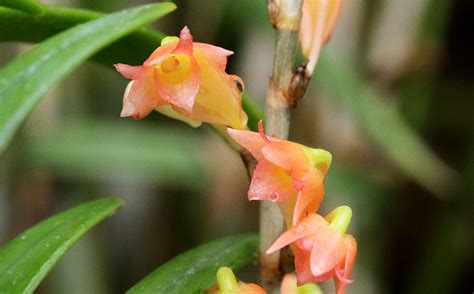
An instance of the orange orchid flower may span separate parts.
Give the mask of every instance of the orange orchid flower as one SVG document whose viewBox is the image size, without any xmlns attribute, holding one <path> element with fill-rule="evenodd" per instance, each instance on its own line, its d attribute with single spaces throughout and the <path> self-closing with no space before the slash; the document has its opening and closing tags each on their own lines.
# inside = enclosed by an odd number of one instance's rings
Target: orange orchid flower
<svg viewBox="0 0 474 294">
<path fill-rule="evenodd" d="M 357 249 L 357 244 L 353 236 L 344 233 L 351 219 L 352 212 L 350 208 L 346 206 L 341 206 L 336 209 L 325 218 L 317 214 L 311 213 L 294 227 L 282 234 L 265 253 L 269 254 L 291 244 L 295 257 L 295 265 L 298 284 L 314 283 L 323 281 L 330 278 L 334 278 L 337 294 L 343 294 L 347 284 L 353 282 L 349 279 L 355 258 Z"/>
<path fill-rule="evenodd" d="M 189 30 L 186 26 L 181 32 L 179 39 L 175 37 L 168 37 L 163 39 L 162 43 L 141 66 L 132 66 L 124 64 L 116 64 L 115 68 L 126 78 L 132 80 L 125 91 L 121 116 L 126 117 L 130 116 L 136 119 L 140 119 L 148 115 L 152 110 L 156 110 L 166 115 L 186 122 L 193 126 L 198 126 L 203 122 L 220 125 L 229 126 L 236 129 L 246 129 L 247 117 L 241 106 L 241 93 L 237 84 L 243 85 L 242 81 L 238 76 L 229 75 L 225 72 L 227 57 L 234 53 L 219 47 L 203 43 L 194 42 Z"/>
<path fill-rule="evenodd" d="M 304 0 L 302 7 L 302 16 L 300 25 L 299 38 L 303 54 L 308 60 L 307 68 L 310 74 L 312 74 L 316 65 L 321 49 L 330 39 L 340 12 L 342 0 Z"/>
<path fill-rule="evenodd" d="M 266 135 L 260 121 L 259 126 L 259 133 L 245 130 L 238 130 L 228 129 L 229 135 L 238 143 L 250 152 L 258 162 L 253 174 L 248 194 L 249 200 L 263 200 L 278 201 L 286 222 L 289 227 L 295 224 L 308 212 L 315 212 L 318 208 L 323 197 L 324 191 L 323 181 L 331 162 L 331 154 L 325 150 L 310 148 L 299 144 L 270 137 Z"/>
</svg>

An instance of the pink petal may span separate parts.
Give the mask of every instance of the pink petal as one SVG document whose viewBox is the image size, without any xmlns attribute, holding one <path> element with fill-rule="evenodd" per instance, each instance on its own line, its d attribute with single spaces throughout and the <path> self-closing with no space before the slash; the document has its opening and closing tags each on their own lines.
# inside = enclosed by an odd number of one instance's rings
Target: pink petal
<svg viewBox="0 0 474 294">
<path fill-rule="evenodd" d="M 342 278 L 338 276 L 335 280 L 336 292 L 338 294 L 344 294 L 345 289 L 348 283 L 349 279 L 355 259 L 357 251 L 357 245 L 356 241 L 352 235 L 346 235 L 344 238 L 344 242 L 346 246 L 346 251 L 343 270 L 344 274 Z"/>
<path fill-rule="evenodd" d="M 164 45 L 157 48 L 148 58 L 144 63 L 144 66 L 151 66 L 159 64 L 163 59 L 171 53 L 173 52 L 177 45 L 177 43 L 169 43 Z"/>
<path fill-rule="evenodd" d="M 259 133 L 254 132 L 245 130 L 236 130 L 229 128 L 227 130 L 228 133 L 233 139 L 235 141 L 251 153 L 253 157 L 259 161 L 262 159 L 261 149 L 266 143 L 262 138 Z"/>
<path fill-rule="evenodd" d="M 303 177 L 303 188 L 298 194 L 294 211 L 293 216 L 293 224 L 297 223 L 304 217 L 309 213 L 315 213 L 319 207 L 324 195 L 324 187 L 322 174 L 313 168 Z"/>
<path fill-rule="evenodd" d="M 286 141 L 275 141 L 277 142 L 272 142 L 266 145 L 262 148 L 262 153 L 267 160 L 277 165 L 286 170 L 293 176 L 297 179 L 301 179 L 307 171 L 309 167 L 309 162 L 307 157 L 300 145 L 292 142 Z"/>
<path fill-rule="evenodd" d="M 164 104 L 164 103 L 160 98 L 156 90 L 153 78 L 153 70 L 148 70 L 142 77 L 132 82 L 130 86 L 128 87 L 124 96 L 123 104 L 123 108 L 121 113 L 121 117 L 126 117 L 130 116 L 136 119 L 140 119 L 144 117 L 157 107 Z"/>
<path fill-rule="evenodd" d="M 317 224 L 321 221 L 317 219 L 322 217 L 313 213 L 307 218 L 303 220 L 294 227 L 288 230 L 281 235 L 266 252 L 266 254 L 270 254 L 292 243 L 309 235 L 314 233 L 318 228 Z"/>
<path fill-rule="evenodd" d="M 186 26 L 180 31 L 179 41 L 176 47 L 173 51 L 173 53 L 180 54 L 192 55 L 193 51 L 193 38 L 187 26 Z"/>
<path fill-rule="evenodd" d="M 285 171 L 277 166 L 262 159 L 257 165 L 254 171 L 251 182 L 248 194 L 249 200 L 259 200 L 282 201 L 296 195 L 296 191 L 293 187 L 291 179 Z"/>
<path fill-rule="evenodd" d="M 114 64 L 114 66 L 119 73 L 124 77 L 131 80 L 136 80 L 140 78 L 144 73 L 146 70 L 144 66 L 132 66 L 125 64 L 117 63 L 119 64 Z"/>
<path fill-rule="evenodd" d="M 313 241 L 313 245 L 310 262 L 311 270 L 312 274 L 317 277 L 318 276 L 323 275 L 331 271 L 333 271 L 337 264 L 344 258 L 345 252 L 345 246 L 342 235 L 328 227 L 325 227 L 317 232 Z"/>
</svg>

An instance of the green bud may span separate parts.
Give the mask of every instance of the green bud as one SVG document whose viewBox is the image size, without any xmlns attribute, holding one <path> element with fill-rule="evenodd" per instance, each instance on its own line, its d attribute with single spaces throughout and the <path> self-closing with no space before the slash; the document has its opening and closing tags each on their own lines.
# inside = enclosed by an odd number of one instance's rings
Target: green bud
<svg viewBox="0 0 474 294">
<path fill-rule="evenodd" d="M 217 277 L 217 283 L 221 292 L 222 293 L 226 293 L 226 291 L 238 290 L 239 286 L 236 277 L 230 268 L 226 267 L 222 267 L 220 268 L 219 268 L 216 275 Z"/>
<path fill-rule="evenodd" d="M 166 36 L 168 37 L 164 37 L 161 42 L 161 46 L 162 46 L 169 43 L 174 43 L 179 41 L 179 38 L 175 36 Z"/>
<path fill-rule="evenodd" d="M 332 161 L 332 157 L 331 153 L 323 149 L 316 149 L 307 147 L 305 148 L 304 149 L 305 153 L 310 160 L 313 165 L 320 168 L 327 170 L 330 166 Z"/>
<path fill-rule="evenodd" d="M 297 294 L 323 294 L 322 290 L 320 288 L 317 284 L 313 284 L 309 283 L 311 284 L 306 284 L 297 288 Z"/>
<path fill-rule="evenodd" d="M 336 231 L 344 235 L 347 229 L 350 224 L 352 216 L 352 210 L 350 207 L 346 206 L 340 206 L 335 209 L 324 218 L 331 224 L 329 226 Z"/>
</svg>

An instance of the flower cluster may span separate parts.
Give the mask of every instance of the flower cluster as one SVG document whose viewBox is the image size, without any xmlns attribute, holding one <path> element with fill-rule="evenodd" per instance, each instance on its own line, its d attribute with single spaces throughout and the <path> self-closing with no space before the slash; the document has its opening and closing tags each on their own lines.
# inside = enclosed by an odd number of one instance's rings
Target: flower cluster
<svg viewBox="0 0 474 294">
<path fill-rule="evenodd" d="M 324 191 L 324 179 L 330 166 L 332 158 L 330 153 L 321 149 L 315 149 L 295 143 L 266 136 L 260 121 L 259 126 L 259 133 L 245 130 L 238 130 L 228 129 L 229 135 L 252 154 L 258 162 L 253 175 L 248 194 L 249 200 L 262 200 L 277 201 L 284 216 L 288 229 L 284 234 L 279 237 L 266 253 L 269 254 L 286 246 L 290 245 L 295 255 L 295 265 L 298 284 L 314 283 L 333 278 L 335 282 L 337 293 L 344 293 L 346 285 L 352 282 L 349 278 L 355 258 L 357 247 L 355 239 L 350 235 L 345 234 L 353 213 L 350 208 L 346 206 L 339 207 L 325 217 L 315 214 L 322 202 Z"/>
<path fill-rule="evenodd" d="M 225 70 L 228 56 L 233 52 L 212 45 L 194 42 L 189 30 L 185 26 L 178 37 L 165 37 L 160 45 L 140 67 L 116 63 L 115 68 L 125 77 L 131 80 L 125 92 L 121 116 L 141 119 L 154 110 L 197 127 L 203 122 L 212 124 L 219 128 L 228 127 L 227 132 L 230 137 L 253 155 L 257 162 L 248 193 L 249 200 L 273 201 L 278 203 L 284 217 L 288 230 L 280 236 L 268 250 L 268 254 L 290 245 L 295 257 L 296 278 L 287 278 L 283 285 L 295 289 L 294 280 L 300 285 L 319 282 L 331 278 L 335 280 L 337 294 L 343 293 L 347 284 L 351 283 L 350 276 L 357 249 L 355 238 L 345 233 L 352 216 L 352 210 L 346 206 L 339 207 L 324 217 L 316 213 L 324 197 L 324 180 L 331 165 L 332 155 L 323 149 L 315 149 L 295 143 L 267 136 L 260 121 L 258 133 L 247 130 L 247 116 L 241 106 L 241 91 L 244 84 L 239 77 L 227 74 Z M 302 26 L 300 38 L 304 55 L 308 58 L 308 70 L 313 71 L 321 47 L 329 37 L 339 10 L 340 0 L 304 0 Z M 240 283 L 235 278 L 228 280 L 230 269 L 222 269 L 217 277 L 223 277 L 220 293 L 265 293 L 258 285 Z M 226 287 L 234 291 L 225 291 Z"/>
</svg>

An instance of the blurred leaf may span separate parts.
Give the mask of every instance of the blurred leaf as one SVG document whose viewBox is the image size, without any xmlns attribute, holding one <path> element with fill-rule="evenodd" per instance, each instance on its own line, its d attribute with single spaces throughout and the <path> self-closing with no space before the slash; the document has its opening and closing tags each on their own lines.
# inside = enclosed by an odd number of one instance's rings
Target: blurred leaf
<svg viewBox="0 0 474 294">
<path fill-rule="evenodd" d="M 35 0 L 0 0 L 0 6 L 6 7 L 21 11 L 22 12 L 28 13 L 36 16 L 44 12 L 43 7 L 43 6 Z"/>
<path fill-rule="evenodd" d="M 254 234 L 247 234 L 224 238 L 199 246 L 176 257 L 161 266 L 129 290 L 126 292 L 130 294 L 139 293 L 202 293 L 216 282 L 215 276 L 218 269 L 222 266 L 227 266 L 234 270 L 243 267 L 256 259 L 256 254 L 258 243 L 258 237 Z"/>
<path fill-rule="evenodd" d="M 457 178 L 455 172 L 430 150 L 422 140 L 401 117 L 399 113 L 381 100 L 378 93 L 372 88 L 366 86 L 354 68 L 348 66 L 326 54 L 322 54 L 315 76 L 327 92 L 331 94 L 333 99 L 337 99 L 338 103 L 347 109 L 359 125 L 367 134 L 373 140 L 380 146 L 384 154 L 399 168 L 418 182 L 422 186 L 439 196 L 445 196 L 445 193 L 451 189 Z"/>
<path fill-rule="evenodd" d="M 158 180 L 181 187 L 198 187 L 204 184 L 202 162 L 199 157 L 200 145 L 199 137 L 192 130 L 182 129 L 175 127 L 165 127 L 161 125 L 150 127 L 122 122 L 112 124 L 83 122 L 77 122 L 73 124 L 65 122 L 62 128 L 38 130 L 35 136 L 25 138 L 25 143 L 22 147 L 24 158 L 30 165 L 53 168 L 60 176 L 70 176 L 74 179 L 90 180 L 94 181 L 107 179 L 111 176 L 154 183 Z"/>
<path fill-rule="evenodd" d="M 26 14 L 10 9 L 0 7 L 0 41 L 12 41 L 39 42 L 74 26 L 78 24 L 96 19 L 104 14 L 99 12 L 82 9 L 74 9 L 59 7 L 54 7 L 44 6 L 44 13 L 38 16 L 34 16 Z M 141 28 L 133 33 L 124 37 L 110 45 L 105 49 L 94 55 L 93 59 L 108 66 L 118 62 L 133 64 L 139 64 L 159 45 L 165 34 L 149 29 Z"/>
<path fill-rule="evenodd" d="M 175 9 L 175 5 L 171 3 L 159 3 L 133 8 L 105 16 L 91 22 L 76 26 L 45 41 L 0 70 L 0 153 L 4 151 L 15 132 L 47 91 L 75 67 L 98 50 L 139 27 L 156 19 L 170 12 Z"/>
<path fill-rule="evenodd" d="M 77 240 L 98 223 L 115 212 L 115 210 L 124 204 L 120 200 L 112 198 L 104 198 L 86 203 L 49 218 L 29 229 L 0 249 L 0 293 L 32 293 L 61 257 Z"/>
</svg>

